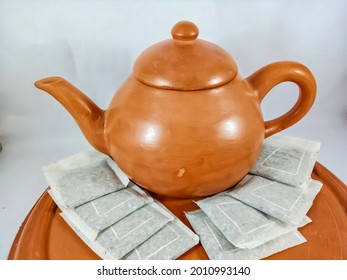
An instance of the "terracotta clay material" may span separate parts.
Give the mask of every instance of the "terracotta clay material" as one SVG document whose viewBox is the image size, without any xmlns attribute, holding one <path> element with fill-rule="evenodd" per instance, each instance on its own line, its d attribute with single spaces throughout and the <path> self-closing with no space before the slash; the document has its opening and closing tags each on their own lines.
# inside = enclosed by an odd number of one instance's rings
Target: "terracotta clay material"
<svg viewBox="0 0 347 280">
<path fill-rule="evenodd" d="M 315 79 L 306 67 L 296 62 L 277 62 L 264 67 L 244 80 L 238 73 L 236 63 L 228 53 L 217 45 L 197 38 L 200 30 L 192 23 L 184 21 L 176 24 L 172 30 L 172 38 L 158 43 L 144 51 L 135 62 L 133 72 L 116 93 L 106 111 L 102 110 L 80 91 L 62 78 L 53 77 L 37 81 L 35 86 L 48 92 L 62 104 L 71 114 L 92 146 L 101 152 L 111 156 L 130 179 L 148 190 L 165 196 L 186 198 L 207 196 L 224 190 L 235 184 L 247 174 L 259 155 L 264 138 L 280 131 L 299 121 L 309 110 L 314 102 L 316 91 Z M 263 99 L 273 87 L 284 81 L 296 83 L 299 88 L 299 97 L 293 108 L 282 116 L 273 120 L 264 122 L 260 106 Z"/>
<path fill-rule="evenodd" d="M 316 163 L 312 176 L 323 183 L 323 187 L 314 202 L 308 214 L 313 222 L 298 230 L 307 238 L 307 242 L 273 255 L 266 259 L 347 259 L 347 186 L 343 183 L 322 165 Z M 46 191 L 31 210 L 20 229 L 14 241 L 8 259 L 100 259 L 97 255 L 84 243 L 65 222 L 59 214 L 60 210 Z M 198 208 L 190 199 L 179 199 L 164 197 L 156 195 L 158 199 L 186 224 L 190 226 L 184 215 L 184 211 L 190 211 Z M 209 258 L 200 243 L 180 257 L 180 259 L 205 259 Z"/>
</svg>

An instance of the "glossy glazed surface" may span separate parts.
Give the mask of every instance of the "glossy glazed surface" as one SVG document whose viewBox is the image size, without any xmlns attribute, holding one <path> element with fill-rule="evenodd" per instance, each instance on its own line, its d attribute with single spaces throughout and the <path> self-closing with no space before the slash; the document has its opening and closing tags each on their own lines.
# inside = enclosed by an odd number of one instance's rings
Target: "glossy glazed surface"
<svg viewBox="0 0 347 280">
<path fill-rule="evenodd" d="M 259 154 L 263 139 L 288 127 L 299 121 L 310 109 L 315 99 L 316 87 L 314 78 L 309 70 L 301 64 L 294 62 L 277 62 L 264 67 L 245 79 L 238 74 L 235 62 L 224 50 L 213 44 L 196 38 L 199 32 L 196 26 L 189 22 L 178 22 L 172 30 L 172 39 L 161 42 L 147 49 L 135 62 L 134 71 L 118 90 L 106 111 L 102 110 L 80 91 L 60 77 L 53 77 L 37 81 L 35 85 L 51 94 L 55 98 L 69 111 L 76 121 L 89 142 L 98 150 L 112 157 L 125 173 L 135 182 L 150 191 L 166 196 L 188 198 L 210 195 L 228 188 L 238 182 L 251 168 Z M 297 102 L 290 111 L 276 119 L 264 122 L 260 108 L 261 101 L 274 86 L 285 81 L 296 83 L 299 88 L 299 96 Z"/>
<path fill-rule="evenodd" d="M 264 126 L 257 96 L 241 79 L 214 89 L 195 91 L 181 91 L 167 90 L 149 87 L 131 77 L 114 97 L 105 115 L 105 138 L 107 147 L 110 154 L 125 173 L 134 181 L 145 188 L 156 193 L 176 197 L 195 197 L 209 195 L 223 190 L 237 183 L 248 172 L 259 153 L 263 142 Z"/>
<path fill-rule="evenodd" d="M 299 230 L 307 240 L 307 242 L 268 257 L 267 259 L 328 259 L 332 260 L 347 259 L 347 186 L 343 183 L 322 165 L 317 162 L 311 177 L 323 183 L 323 187 L 314 201 L 313 205 L 307 215 L 314 221 Z M 78 237 L 59 215 L 60 211 L 46 191 L 27 216 L 14 241 L 8 259 L 100 259 L 97 255 Z M 183 212 L 197 209 L 197 205 L 188 199 L 178 199 L 163 197 L 156 195 L 158 199 L 186 224 L 190 226 Z M 178 259 L 209 259 L 201 244 L 198 244 Z"/>
</svg>

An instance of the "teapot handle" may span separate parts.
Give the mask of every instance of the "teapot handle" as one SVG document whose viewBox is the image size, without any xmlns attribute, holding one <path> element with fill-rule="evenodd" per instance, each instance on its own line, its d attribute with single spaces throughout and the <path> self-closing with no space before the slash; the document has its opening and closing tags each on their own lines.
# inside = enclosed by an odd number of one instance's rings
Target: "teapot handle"
<svg viewBox="0 0 347 280">
<path fill-rule="evenodd" d="M 268 65 L 258 70 L 246 79 L 257 92 L 260 103 L 270 90 L 277 85 L 283 82 L 292 82 L 298 85 L 299 89 L 299 95 L 296 104 L 285 114 L 277 118 L 265 122 L 265 138 L 283 130 L 291 126 L 303 118 L 310 109 L 315 99 L 316 93 L 316 83 L 314 78 L 309 69 L 300 63 L 289 61 L 285 61 L 281 62 L 276 62 Z"/>
</svg>

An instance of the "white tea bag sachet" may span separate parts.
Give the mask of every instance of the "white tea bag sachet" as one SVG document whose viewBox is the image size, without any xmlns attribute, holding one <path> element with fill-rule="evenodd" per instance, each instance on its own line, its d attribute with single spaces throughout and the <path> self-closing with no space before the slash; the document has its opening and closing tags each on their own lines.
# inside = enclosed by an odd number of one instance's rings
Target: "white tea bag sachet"
<svg viewBox="0 0 347 280">
<path fill-rule="evenodd" d="M 274 218 L 223 193 L 196 202 L 228 240 L 236 247 L 250 249 L 261 245 L 277 237 L 294 230 L 312 221 L 309 218 L 305 216 L 304 220 L 298 225 L 293 225 L 282 222 Z"/>
<path fill-rule="evenodd" d="M 299 186 L 303 185 L 310 179 L 313 168 L 316 161 L 318 152 L 320 148 L 320 143 L 310 140 L 300 138 L 283 136 L 273 136 L 264 140 L 263 148 L 256 162 L 250 171 L 251 174 L 257 175 L 290 185 Z"/>
<path fill-rule="evenodd" d="M 69 220 L 73 223 L 91 240 L 95 240 L 99 233 L 120 220 L 130 214 L 144 205 L 148 203 L 153 202 L 153 198 L 149 196 L 137 186 L 134 185 L 106 195 L 81 205 L 75 208 L 69 208 L 64 210 L 65 215 L 69 218 Z M 54 199 L 54 191 L 48 191 Z"/>
<path fill-rule="evenodd" d="M 129 260 L 172 260 L 176 259 L 187 251 L 199 243 L 199 237 L 194 233 L 186 226 L 175 216 L 174 221 L 170 222 L 147 240 L 132 251 L 122 259 Z"/>
<path fill-rule="evenodd" d="M 75 208 L 75 213 L 89 226 L 97 232 L 100 232 L 133 212 L 148 203 L 153 202 L 153 199 L 136 186 L 125 188 L 116 192 L 111 193 L 79 206 Z"/>
<path fill-rule="evenodd" d="M 292 186 L 267 179 L 259 176 L 251 175 L 247 175 L 242 181 L 229 191 L 224 193 L 235 198 L 281 221 L 295 225 L 299 224 L 304 218 L 312 205 L 315 198 L 322 186 L 321 182 L 311 179 L 302 187 Z"/>
<path fill-rule="evenodd" d="M 152 202 L 137 210 L 111 226 L 99 234 L 95 241 L 89 239 L 80 229 L 78 225 L 74 224 L 64 212 L 61 215 L 87 245 L 93 249 L 102 259 L 120 259 L 148 239 L 162 228 L 168 223 L 174 219 L 173 216 L 166 211 L 156 203 Z"/>
<path fill-rule="evenodd" d="M 301 244 L 307 240 L 296 230 L 289 232 L 252 249 L 246 249 L 238 248 L 228 241 L 218 228 L 214 224 L 208 216 L 201 210 L 191 211 L 185 214 L 195 231 L 199 236 L 202 244 L 206 252 L 211 260 L 252 260 L 261 259 L 294 246 Z"/>
<path fill-rule="evenodd" d="M 129 179 L 109 157 L 96 151 L 88 151 L 77 154 L 42 167 L 43 172 L 47 179 L 50 186 L 53 190 L 57 201 L 66 208 L 73 208 L 92 200 L 112 192 L 122 189 L 129 183 Z"/>
</svg>

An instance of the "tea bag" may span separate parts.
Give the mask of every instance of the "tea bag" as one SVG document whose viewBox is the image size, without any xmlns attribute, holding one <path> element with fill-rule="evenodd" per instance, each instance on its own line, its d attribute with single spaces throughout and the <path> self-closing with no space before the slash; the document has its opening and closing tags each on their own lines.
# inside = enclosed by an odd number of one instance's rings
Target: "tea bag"
<svg viewBox="0 0 347 280">
<path fill-rule="evenodd" d="M 196 210 L 196 211 L 185 213 L 188 219 L 195 231 L 199 236 L 202 244 L 206 252 L 211 260 L 250 260 L 261 259 L 294 246 L 304 243 L 306 240 L 297 230 L 293 230 L 252 249 L 246 249 L 238 248 L 228 241 L 219 229 L 214 224 L 208 216 L 201 210 Z"/>
<path fill-rule="evenodd" d="M 111 226 L 99 234 L 95 241 L 89 239 L 80 228 L 78 225 L 74 224 L 64 212 L 61 215 L 87 245 L 93 249 L 102 259 L 120 259 L 145 241 L 162 228 L 169 222 L 173 220 L 173 216 L 166 211 L 154 202 L 152 202 L 137 210 Z"/>
<path fill-rule="evenodd" d="M 129 183 L 129 179 L 109 157 L 96 151 L 87 151 L 69 157 L 46 166 L 42 167 L 43 172 L 47 179 L 49 184 L 54 191 L 56 199 L 63 208 L 73 208 L 112 192 L 122 189 Z"/>
<path fill-rule="evenodd" d="M 97 232 L 101 231 L 130 214 L 144 205 L 154 200 L 150 197 L 137 186 L 132 187 L 128 187 L 119 191 L 111 193 L 96 199 L 90 202 L 77 207 L 75 209 L 76 214 L 92 228 Z"/>
<path fill-rule="evenodd" d="M 302 187 L 292 186 L 267 179 L 259 176 L 251 175 L 247 175 L 242 181 L 229 191 L 225 192 L 227 194 L 263 212 L 284 222 L 294 224 L 299 224 L 304 218 L 306 214 L 312 205 L 314 199 L 322 187 L 322 183 L 318 181 L 311 179 Z"/>
<path fill-rule="evenodd" d="M 269 241 L 286 233 L 293 231 L 298 228 L 305 225 L 311 221 L 307 216 L 297 225 L 286 224 L 274 218 L 223 193 L 222 193 L 215 196 L 196 202 L 228 240 L 236 247 L 250 249 L 257 247 Z"/>
<path fill-rule="evenodd" d="M 133 185 L 118 191 L 106 195 L 81 205 L 75 208 L 71 208 L 65 209 L 65 213 L 74 224 L 78 224 L 80 228 L 88 238 L 94 240 L 100 232 L 133 212 L 144 205 L 153 201 L 154 200 L 137 186 Z M 55 194 L 50 192 L 51 196 Z"/>
<path fill-rule="evenodd" d="M 177 258 L 194 246 L 199 243 L 199 237 L 195 234 L 176 217 L 175 216 L 174 221 L 169 223 L 151 237 L 128 254 L 122 259 L 129 260 L 143 260 L 147 259 L 154 260 L 173 260 Z"/>
<path fill-rule="evenodd" d="M 283 136 L 273 136 L 264 140 L 263 149 L 256 162 L 250 171 L 251 174 L 257 175 L 290 185 L 299 186 L 303 185 L 310 179 L 313 168 L 316 161 L 318 152 L 320 148 L 320 143 L 313 141 L 300 138 Z"/>
</svg>

